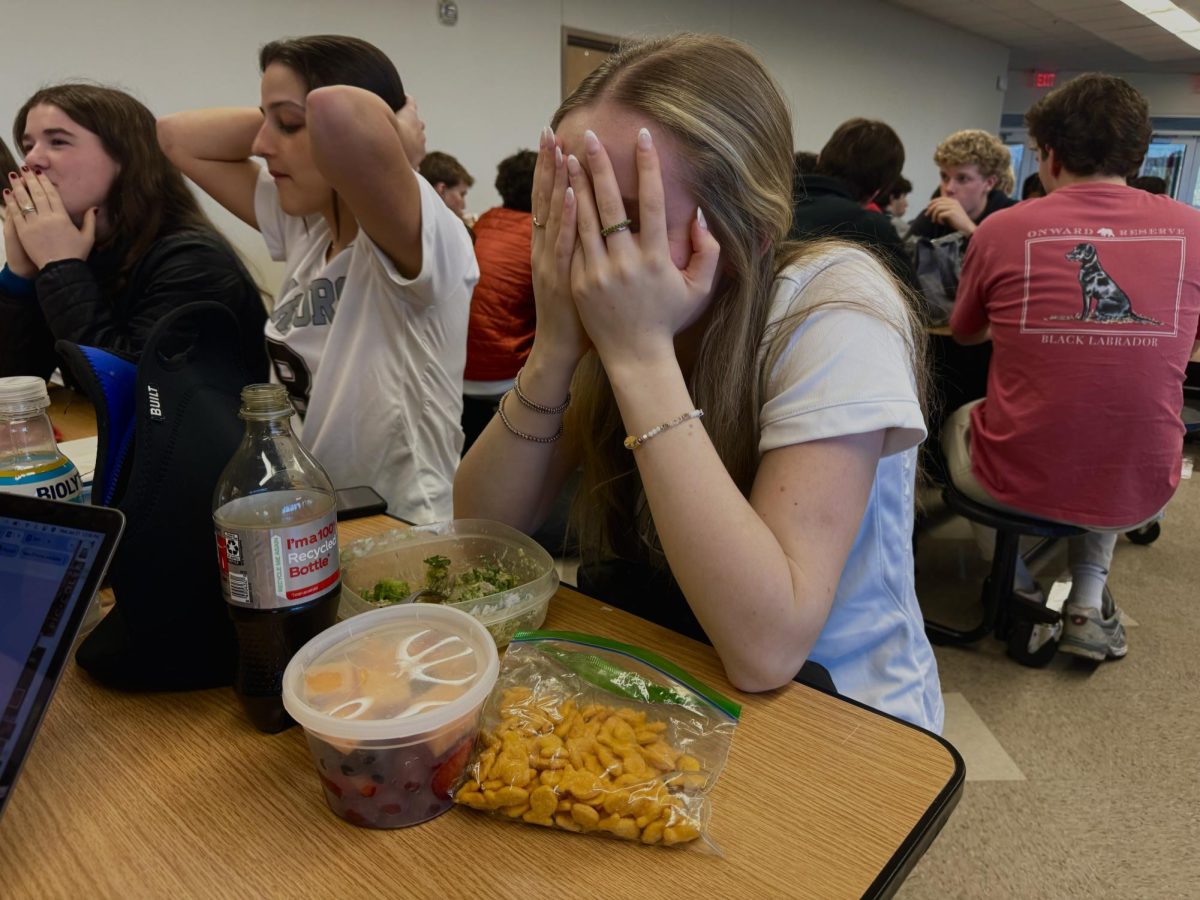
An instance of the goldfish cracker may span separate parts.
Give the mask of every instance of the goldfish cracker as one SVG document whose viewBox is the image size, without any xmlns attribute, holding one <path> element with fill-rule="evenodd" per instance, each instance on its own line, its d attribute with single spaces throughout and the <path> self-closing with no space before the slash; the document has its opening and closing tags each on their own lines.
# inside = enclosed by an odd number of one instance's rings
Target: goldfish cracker
<svg viewBox="0 0 1200 900">
<path fill-rule="evenodd" d="M 530 793 L 529 800 L 532 812 L 541 817 L 548 817 L 557 807 L 557 795 L 550 785 L 543 785 L 536 788 Z"/>
<path fill-rule="evenodd" d="M 640 839 L 644 844 L 656 844 L 662 840 L 665 826 L 661 820 L 657 820 L 649 823 L 643 828 Z"/>
<path fill-rule="evenodd" d="M 537 737 L 534 743 L 540 755 L 547 758 L 555 757 L 564 747 L 564 741 L 555 733 L 551 733 L 546 735 L 541 735 Z"/>
<path fill-rule="evenodd" d="M 571 809 L 571 815 L 575 822 L 579 825 L 586 831 L 594 830 L 599 823 L 600 817 L 595 809 L 585 804 L 579 803 L 575 803 Z"/>
<path fill-rule="evenodd" d="M 636 742 L 635 732 L 628 722 L 618 716 L 613 718 L 614 724 L 611 730 L 611 734 L 614 740 L 624 744 L 628 744 Z"/>
<path fill-rule="evenodd" d="M 555 823 L 553 818 L 537 814 L 532 808 L 521 816 L 522 820 L 528 823 L 539 825 L 546 827 L 554 827 Z"/>
<path fill-rule="evenodd" d="M 681 771 L 688 772 L 695 772 L 700 771 L 701 767 L 699 761 L 689 755 L 684 755 L 679 757 L 676 763 L 677 768 Z"/>
<path fill-rule="evenodd" d="M 694 840 L 700 836 L 700 831 L 696 825 L 688 821 L 684 821 L 674 826 L 668 825 L 663 829 L 662 842 L 664 846 L 672 846 Z"/>
<path fill-rule="evenodd" d="M 579 825 L 569 813 L 563 812 L 558 812 L 554 817 L 554 822 L 556 826 L 562 829 L 578 833 L 584 829 Z"/>
<path fill-rule="evenodd" d="M 485 713 L 475 756 L 456 795 L 457 802 L 514 820 L 579 833 L 594 832 L 649 845 L 676 846 L 693 842 L 702 836 L 708 801 L 704 793 L 721 768 L 728 743 L 729 722 L 706 712 L 704 703 L 669 698 L 679 684 L 697 692 L 694 681 L 678 681 L 675 687 L 661 687 L 662 668 L 658 687 L 631 702 L 614 695 L 599 696 L 598 680 L 585 685 L 540 659 L 532 669 L 521 668 L 524 637 L 511 644 L 504 665 L 513 664 L 513 674 L 534 684 L 499 687 Z M 636 678 L 628 669 L 613 665 L 600 673 L 624 673 Z M 718 712 L 728 711 L 704 694 L 697 694 Z M 710 761 L 709 752 L 715 745 L 718 756 Z"/>
<path fill-rule="evenodd" d="M 677 768 L 672 748 L 656 738 L 654 742 L 647 745 L 643 745 L 642 754 L 644 760 L 660 772 L 666 772 Z"/>
<path fill-rule="evenodd" d="M 511 806 L 523 804 L 527 802 L 529 797 L 529 792 L 520 787 L 512 786 L 508 786 L 495 791 L 495 800 L 498 805 L 503 806 Z"/>
<path fill-rule="evenodd" d="M 486 810 L 491 808 L 483 794 L 477 791 L 464 791 L 460 790 L 456 796 L 456 802 L 462 803 L 476 809 Z"/>
</svg>

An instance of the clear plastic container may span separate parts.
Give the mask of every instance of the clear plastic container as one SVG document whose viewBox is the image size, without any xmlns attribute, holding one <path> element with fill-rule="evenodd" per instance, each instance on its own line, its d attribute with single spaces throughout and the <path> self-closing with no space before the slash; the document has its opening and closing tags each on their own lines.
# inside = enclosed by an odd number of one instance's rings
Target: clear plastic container
<svg viewBox="0 0 1200 900">
<path fill-rule="evenodd" d="M 74 464 L 58 448 L 47 410 L 50 404 L 46 382 L 35 376 L 12 376 L 0 378 L 0 491 L 45 499 L 83 503 L 81 478 Z"/>
<path fill-rule="evenodd" d="M 495 683 L 500 663 L 492 637 L 475 618 L 452 608 L 427 604 L 413 604 L 372 611 L 339 623 L 311 640 L 292 658 L 283 676 L 283 703 L 288 712 L 304 729 L 326 799 L 333 812 L 355 825 L 376 828 L 397 828 L 417 824 L 444 813 L 452 803 L 451 796 L 473 748 L 483 706 Z"/>
<path fill-rule="evenodd" d="M 551 556 L 529 537 L 502 523 L 486 520 L 461 519 L 403 530 L 394 530 L 346 544 L 341 553 L 343 586 L 340 615 L 346 617 L 384 607 L 367 598 L 381 578 L 405 581 L 413 591 L 425 585 L 426 570 L 425 559 L 437 555 L 450 559 L 449 574 L 454 576 L 479 565 L 497 565 L 518 578 L 518 586 L 462 602 L 438 604 L 466 612 L 478 619 L 502 649 L 517 631 L 535 630 L 543 624 L 550 599 L 558 588 L 559 579 Z"/>
</svg>

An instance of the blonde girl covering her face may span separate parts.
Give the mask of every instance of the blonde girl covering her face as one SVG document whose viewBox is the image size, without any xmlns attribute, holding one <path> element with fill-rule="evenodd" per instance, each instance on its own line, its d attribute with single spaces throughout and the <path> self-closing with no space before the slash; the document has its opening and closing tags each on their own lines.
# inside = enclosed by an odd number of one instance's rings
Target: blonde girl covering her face
<svg viewBox="0 0 1200 900">
<path fill-rule="evenodd" d="M 790 121 L 785 101 L 756 58 L 738 42 L 708 35 L 682 35 L 624 47 L 588 78 L 553 117 L 558 136 L 542 134 L 534 193 L 534 264 L 539 330 L 521 381 L 522 392 L 536 404 L 554 408 L 572 388 L 561 441 L 553 441 L 554 420 L 510 396 L 502 406 L 509 422 L 493 420 L 461 465 L 455 486 L 456 515 L 498 517 L 528 531 L 537 527 L 576 461 L 584 467 L 574 511 L 585 561 L 614 556 L 668 566 L 735 685 L 746 690 L 768 690 L 791 680 L 816 645 L 830 615 L 850 607 L 837 592 L 847 560 L 861 557 L 860 527 L 878 528 L 876 471 L 881 459 L 906 448 L 904 470 L 911 490 L 913 445 L 923 433 L 915 374 L 920 353 L 908 309 L 891 278 L 864 253 L 840 243 L 788 244 L 793 167 Z M 894 445 L 891 427 L 852 424 L 763 451 L 765 408 L 780 401 L 776 375 L 786 356 L 799 358 L 823 341 L 837 309 L 862 325 L 864 346 L 880 341 L 890 347 L 905 388 L 904 446 Z M 902 687 L 874 684 L 857 693 L 867 701 L 886 706 L 886 695 L 912 690 L 923 697 L 896 712 L 929 727 L 941 727 L 941 694 L 911 587 L 911 547 L 901 608 L 877 592 L 850 598 L 868 618 L 903 619 L 902 657 L 913 647 L 918 660 L 876 660 L 877 671 L 904 670 Z M 673 187 L 700 201 L 702 216 L 692 208 L 690 261 L 661 238 L 664 193 L 670 231 Z M 704 416 L 662 432 L 631 453 L 622 442 L 696 406 Z M 871 677 L 860 647 L 834 653 L 852 689 Z M 637 142 L 637 182 L 623 188 L 618 141 Z M 598 244 L 598 225 L 612 226 L 621 196 L 640 233 L 614 232 Z M 911 502 L 896 518 L 884 539 L 906 548 L 911 530 Z M 779 298 L 804 297 L 781 314 Z M 810 345 L 792 346 L 808 325 Z M 672 333 L 660 339 L 665 317 Z"/>
</svg>

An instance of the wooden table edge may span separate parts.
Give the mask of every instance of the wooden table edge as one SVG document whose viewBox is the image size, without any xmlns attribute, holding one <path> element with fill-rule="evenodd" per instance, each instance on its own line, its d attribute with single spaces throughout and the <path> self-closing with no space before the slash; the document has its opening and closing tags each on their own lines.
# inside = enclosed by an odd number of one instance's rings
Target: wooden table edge
<svg viewBox="0 0 1200 900">
<path fill-rule="evenodd" d="M 893 896 L 940 832 L 961 798 L 965 777 L 965 762 L 956 748 L 940 735 L 844 695 L 822 692 L 840 701 L 860 708 L 923 734 L 937 743 L 949 754 L 955 765 L 950 777 L 871 884 L 863 896 L 867 898 L 887 898 Z M 565 582 L 560 584 L 556 595 L 564 589 L 596 601 L 576 586 Z M 410 527 L 414 523 L 390 513 L 383 513 L 387 517 Z M 815 688 L 797 681 L 796 688 L 821 692 Z"/>
<path fill-rule="evenodd" d="M 893 896 L 938 835 L 961 798 L 966 772 L 965 762 L 956 748 L 942 736 L 909 722 L 839 694 L 838 699 L 882 716 L 923 734 L 937 743 L 949 754 L 955 765 L 950 777 L 864 894 L 864 898 L 887 898 Z"/>
</svg>

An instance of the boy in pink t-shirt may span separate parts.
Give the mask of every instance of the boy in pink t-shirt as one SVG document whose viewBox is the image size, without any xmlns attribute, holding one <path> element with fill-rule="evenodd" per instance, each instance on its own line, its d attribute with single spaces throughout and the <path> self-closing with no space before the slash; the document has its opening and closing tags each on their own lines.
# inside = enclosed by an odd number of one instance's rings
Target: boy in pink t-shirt
<svg viewBox="0 0 1200 900">
<path fill-rule="evenodd" d="M 1094 530 L 1071 542 L 1072 589 L 1067 604 L 1061 649 L 1099 660 L 1125 655 L 1125 638 L 1117 610 L 1102 610 L 1102 597 L 1117 533 L 1153 518 L 1173 494 L 1180 476 L 1182 386 L 1200 320 L 1200 210 L 1125 186 L 1125 175 L 1140 165 L 1152 133 L 1145 99 L 1123 79 L 1085 74 L 1043 98 L 1025 115 L 1028 129 L 1039 150 L 1039 175 L 1049 195 L 992 215 L 975 233 L 965 261 L 950 326 L 960 343 L 994 342 L 986 399 L 954 413 L 943 435 L 955 486 L 982 503 Z M 1022 566 L 1017 587 L 1033 587 Z"/>
</svg>

